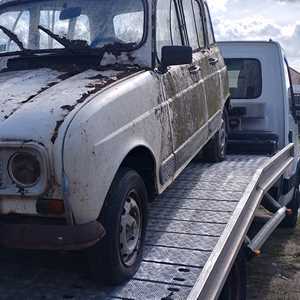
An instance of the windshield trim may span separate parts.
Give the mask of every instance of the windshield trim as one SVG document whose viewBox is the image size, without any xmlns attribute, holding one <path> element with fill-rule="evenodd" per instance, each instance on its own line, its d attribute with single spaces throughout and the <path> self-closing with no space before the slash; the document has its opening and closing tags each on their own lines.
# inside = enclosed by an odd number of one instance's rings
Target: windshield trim
<svg viewBox="0 0 300 300">
<path fill-rule="evenodd" d="M 144 45 L 148 37 L 148 24 L 149 12 L 148 1 L 146 0 L 140 0 L 142 3 L 144 10 L 144 18 L 143 31 L 143 35 L 141 40 L 138 44 L 127 50 L 121 50 L 125 52 L 130 52 L 135 51 L 140 48 Z M 52 1 L 50 0 L 13 0 L 11 1 L 5 2 L 1 4 L 0 5 L 0 10 L 14 6 L 26 4 L 28 3 L 41 2 Z M 48 53 L 57 50 L 64 50 L 66 49 L 55 48 L 53 49 L 28 49 L 30 52 L 35 53 Z M 0 57 L 2 57 L 21 55 L 19 54 L 24 52 L 20 50 L 21 51 L 7 52 L 0 52 Z M 96 53 L 97 49 L 98 48 L 94 48 Z M 126 45 L 126 43 L 123 44 Z"/>
</svg>

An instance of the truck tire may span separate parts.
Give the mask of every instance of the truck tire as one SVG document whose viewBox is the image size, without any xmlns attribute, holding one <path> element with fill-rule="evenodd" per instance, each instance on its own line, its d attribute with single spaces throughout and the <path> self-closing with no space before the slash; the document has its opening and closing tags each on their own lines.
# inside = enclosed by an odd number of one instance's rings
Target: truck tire
<svg viewBox="0 0 300 300">
<path fill-rule="evenodd" d="M 222 124 L 220 129 L 206 146 L 204 147 L 203 152 L 203 156 L 205 161 L 214 163 L 223 161 L 226 157 L 227 141 L 228 128 L 228 124 L 227 120 L 228 120 L 226 108 L 223 113 L 222 120 Z"/>
<path fill-rule="evenodd" d="M 286 207 L 292 210 L 292 214 L 288 215 L 285 217 L 280 225 L 280 227 L 287 228 L 294 228 L 297 226 L 298 220 L 298 214 L 300 198 L 300 194 L 298 188 L 295 188 L 295 190 L 292 201 Z"/>
<path fill-rule="evenodd" d="M 105 237 L 94 246 L 88 250 L 88 259 L 92 277 L 97 283 L 111 285 L 116 285 L 132 278 L 138 269 L 142 259 L 146 225 L 147 223 L 147 205 L 148 197 L 146 187 L 141 177 L 136 171 L 126 168 L 121 168 L 117 174 L 113 182 L 100 216 L 100 221 L 106 231 Z"/>
<path fill-rule="evenodd" d="M 245 251 L 246 250 L 242 249 L 237 257 L 237 258 L 232 268 L 219 298 L 219 300 L 246 300 L 247 296 L 247 263 L 246 258 Z"/>
</svg>

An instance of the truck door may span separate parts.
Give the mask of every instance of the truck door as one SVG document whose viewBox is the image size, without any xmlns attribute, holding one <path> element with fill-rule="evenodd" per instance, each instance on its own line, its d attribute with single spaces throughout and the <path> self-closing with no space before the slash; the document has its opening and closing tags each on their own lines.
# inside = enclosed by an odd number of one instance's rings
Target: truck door
<svg viewBox="0 0 300 300">
<path fill-rule="evenodd" d="M 223 105 L 222 100 L 225 101 L 222 89 L 221 88 L 221 71 L 225 74 L 226 70 L 224 68 L 224 61 L 220 51 L 216 44 L 211 20 L 208 7 L 206 3 L 203 4 L 204 16 L 204 20 L 206 25 L 207 41 L 207 47 L 204 52 L 205 58 L 204 70 L 206 95 L 208 108 L 209 126 L 210 133 L 216 131 L 219 125 L 220 117 L 222 113 L 222 109 Z"/>
<path fill-rule="evenodd" d="M 200 65 L 200 60 L 201 54 L 199 51 L 198 35 L 196 30 L 192 4 L 191 0 L 183 1 L 184 5 L 178 2 L 173 1 L 159 0 L 157 3 L 157 24 L 156 29 L 157 55 L 159 60 L 162 46 L 179 45 L 189 43 L 195 51 L 192 64 L 169 67 L 168 72 L 160 76 L 165 90 L 165 96 L 169 105 L 170 118 L 173 137 L 173 147 L 176 159 L 176 170 L 178 170 L 198 151 L 200 146 L 206 141 L 207 136 L 207 132 L 199 130 L 205 123 L 206 119 L 205 94 Z M 189 41 L 187 41 L 187 31 L 189 31 Z M 180 29 L 184 27 L 184 31 Z"/>
</svg>

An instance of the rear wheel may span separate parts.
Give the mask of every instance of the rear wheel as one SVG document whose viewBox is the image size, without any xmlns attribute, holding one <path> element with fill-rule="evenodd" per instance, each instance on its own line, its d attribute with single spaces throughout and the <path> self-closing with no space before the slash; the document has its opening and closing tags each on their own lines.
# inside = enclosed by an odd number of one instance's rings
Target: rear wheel
<svg viewBox="0 0 300 300">
<path fill-rule="evenodd" d="M 126 168 L 122 168 L 117 174 L 105 203 L 101 214 L 100 221 L 106 230 L 106 236 L 92 248 L 88 250 L 88 255 L 91 272 L 94 279 L 97 282 L 114 285 L 119 284 L 129 279 L 135 274 L 139 267 L 142 259 L 143 246 L 145 235 L 147 212 L 147 191 L 144 183 L 141 177 L 136 171 Z"/>
<path fill-rule="evenodd" d="M 239 254 L 233 266 L 225 284 L 225 285 L 219 298 L 219 300 L 246 300 L 247 296 L 247 264 L 246 260 L 245 251 L 246 250 L 242 249 Z"/>
<path fill-rule="evenodd" d="M 209 162 L 219 162 L 223 161 L 226 157 L 227 141 L 227 130 L 228 126 L 227 121 L 227 113 L 226 108 L 223 113 L 221 124 L 221 128 L 219 130 L 211 140 L 204 148 L 203 153 L 204 159 Z"/>
</svg>

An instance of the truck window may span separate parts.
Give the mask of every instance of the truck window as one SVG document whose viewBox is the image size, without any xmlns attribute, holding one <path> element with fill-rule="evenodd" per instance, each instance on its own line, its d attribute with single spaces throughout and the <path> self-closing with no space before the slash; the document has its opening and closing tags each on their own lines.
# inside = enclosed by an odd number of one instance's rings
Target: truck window
<svg viewBox="0 0 300 300">
<path fill-rule="evenodd" d="M 183 8 L 185 21 L 188 38 L 189 42 L 189 46 L 193 48 L 194 50 L 199 48 L 197 30 L 194 15 L 193 7 L 192 4 L 192 0 L 182 0 L 182 4 Z"/>
<path fill-rule="evenodd" d="M 12 12 L 8 12 L 4 13 L 0 19 L 0 25 L 6 27 L 17 35 L 23 43 L 24 47 L 28 47 L 29 31 L 29 11 L 16 11 Z M 18 46 L 13 42 L 1 31 L 0 34 L 0 52 L 11 52 L 19 50 Z"/>
<path fill-rule="evenodd" d="M 224 59 L 227 66 L 229 77 L 229 84 L 231 96 L 234 99 L 254 99 L 260 97 L 262 93 L 262 77 L 261 64 L 258 60 L 254 59 Z"/>
<path fill-rule="evenodd" d="M 213 28 L 211 19 L 208 7 L 206 3 L 204 4 L 205 16 L 205 17 L 207 29 L 208 41 L 209 45 L 211 45 L 215 44 L 215 40 Z"/>
<path fill-rule="evenodd" d="M 161 56 L 161 51 L 162 47 L 166 46 L 175 45 L 182 45 L 181 33 L 175 3 L 174 1 L 159 0 L 157 3 L 156 26 L 156 47 L 157 55 L 160 60 Z"/>
</svg>

